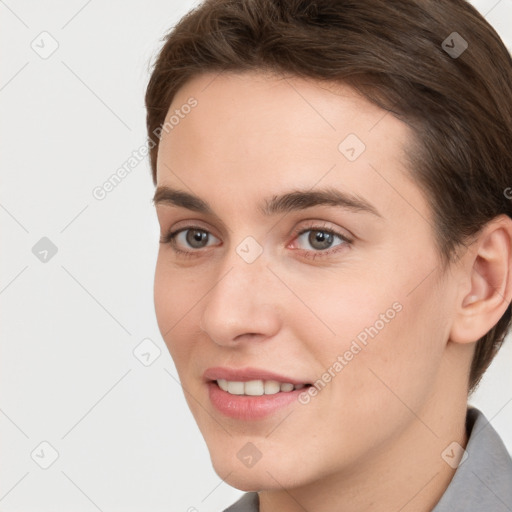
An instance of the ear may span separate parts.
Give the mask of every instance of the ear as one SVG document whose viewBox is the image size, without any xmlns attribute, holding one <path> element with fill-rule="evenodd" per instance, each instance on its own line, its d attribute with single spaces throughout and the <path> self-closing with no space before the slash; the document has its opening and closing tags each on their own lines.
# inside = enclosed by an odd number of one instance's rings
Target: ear
<svg viewBox="0 0 512 512">
<path fill-rule="evenodd" d="M 462 259 L 461 270 L 463 274 L 462 281 L 458 295 L 454 319 L 450 333 L 450 340 L 457 343 L 471 343 L 477 341 L 494 327 L 506 310 L 512 299 L 512 219 L 506 215 L 500 215 L 485 225 Z"/>
</svg>

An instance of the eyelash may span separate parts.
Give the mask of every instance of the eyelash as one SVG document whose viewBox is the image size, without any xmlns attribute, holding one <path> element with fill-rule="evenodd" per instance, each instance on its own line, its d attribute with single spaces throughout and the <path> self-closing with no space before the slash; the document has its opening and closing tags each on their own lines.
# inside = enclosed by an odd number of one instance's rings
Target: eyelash
<svg viewBox="0 0 512 512">
<path fill-rule="evenodd" d="M 329 234 L 339 238 L 343 243 L 338 244 L 332 248 L 324 250 L 299 250 L 303 256 L 310 259 L 314 259 L 318 257 L 325 257 L 340 250 L 339 247 L 342 246 L 350 245 L 354 242 L 346 236 L 332 229 L 328 229 L 318 225 L 312 225 L 312 226 L 297 228 L 293 231 L 294 240 L 303 234 L 309 231 L 317 231 Z M 179 233 L 190 230 L 197 230 L 211 234 L 209 232 L 209 231 L 199 226 L 192 226 L 183 227 L 173 231 L 171 231 L 161 237 L 159 242 L 162 244 L 169 244 L 174 252 L 179 255 L 185 257 L 193 257 L 200 256 L 201 250 L 197 250 L 185 251 L 177 247 L 175 238 Z"/>
</svg>

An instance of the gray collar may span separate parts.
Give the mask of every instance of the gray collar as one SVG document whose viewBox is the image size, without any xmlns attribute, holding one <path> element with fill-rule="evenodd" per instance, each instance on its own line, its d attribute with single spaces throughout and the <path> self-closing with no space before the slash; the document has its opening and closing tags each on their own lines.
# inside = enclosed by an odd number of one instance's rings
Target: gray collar
<svg viewBox="0 0 512 512">
<path fill-rule="evenodd" d="M 469 439 L 466 448 L 467 458 L 460 463 L 448 487 L 432 512 L 512 512 L 512 460 L 501 438 L 481 411 L 469 405 L 467 412 L 466 425 Z"/>
</svg>

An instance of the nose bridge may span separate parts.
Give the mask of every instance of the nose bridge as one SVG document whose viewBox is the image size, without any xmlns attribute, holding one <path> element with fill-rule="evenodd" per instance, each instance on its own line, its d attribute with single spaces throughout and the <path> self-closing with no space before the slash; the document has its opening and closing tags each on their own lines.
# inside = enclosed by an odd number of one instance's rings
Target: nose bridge
<svg viewBox="0 0 512 512">
<path fill-rule="evenodd" d="M 268 259 L 263 247 L 253 236 L 247 236 L 241 240 L 238 244 L 230 246 L 228 254 L 224 255 L 224 259 L 217 283 L 212 292 L 219 294 L 226 294 L 226 300 L 230 295 L 235 298 L 238 293 L 241 299 L 247 299 L 247 303 L 256 303 L 260 300 L 264 300 L 264 293 L 262 294 L 258 287 L 263 281 L 268 281 L 269 270 L 267 269 Z"/>
<path fill-rule="evenodd" d="M 205 298 L 202 313 L 200 327 L 216 342 L 220 344 L 229 344 L 242 335 L 247 334 L 258 334 L 264 337 L 273 335 L 279 327 L 278 308 L 276 302 L 277 296 L 273 292 L 271 280 L 271 273 L 267 267 L 267 260 L 264 256 L 262 246 L 254 239 L 248 237 L 230 250 L 230 254 L 226 256 L 218 274 L 218 278 Z"/>
</svg>

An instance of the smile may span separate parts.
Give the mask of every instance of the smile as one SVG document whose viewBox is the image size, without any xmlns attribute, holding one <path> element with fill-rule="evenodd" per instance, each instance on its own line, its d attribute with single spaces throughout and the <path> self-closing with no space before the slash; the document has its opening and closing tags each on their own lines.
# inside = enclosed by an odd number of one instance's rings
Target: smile
<svg viewBox="0 0 512 512">
<path fill-rule="evenodd" d="M 257 396 L 268 395 L 273 395 L 282 392 L 290 392 L 294 390 L 301 389 L 307 385 L 305 384 L 281 383 L 274 380 L 252 380 L 243 382 L 239 381 L 229 381 L 225 379 L 217 379 L 216 381 L 221 390 L 233 395 Z"/>
</svg>

